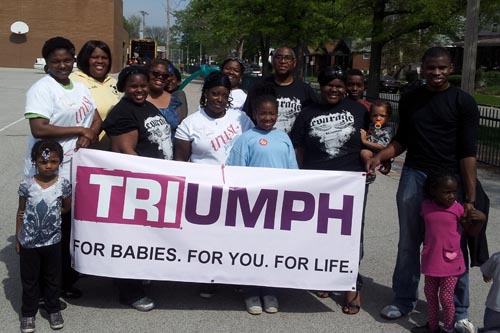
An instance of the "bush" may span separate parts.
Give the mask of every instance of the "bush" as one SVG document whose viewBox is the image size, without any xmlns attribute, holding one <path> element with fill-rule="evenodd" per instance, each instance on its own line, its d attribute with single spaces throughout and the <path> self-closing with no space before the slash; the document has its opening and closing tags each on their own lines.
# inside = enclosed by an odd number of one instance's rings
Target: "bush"
<svg viewBox="0 0 500 333">
<path fill-rule="evenodd" d="M 498 71 L 488 71 L 490 72 L 485 72 L 481 73 L 481 79 L 484 80 L 484 84 L 489 87 L 492 86 L 500 86 L 500 72 Z"/>
<path fill-rule="evenodd" d="M 450 75 L 449 78 L 449 82 L 455 86 L 460 87 L 461 85 L 461 75 Z"/>
</svg>

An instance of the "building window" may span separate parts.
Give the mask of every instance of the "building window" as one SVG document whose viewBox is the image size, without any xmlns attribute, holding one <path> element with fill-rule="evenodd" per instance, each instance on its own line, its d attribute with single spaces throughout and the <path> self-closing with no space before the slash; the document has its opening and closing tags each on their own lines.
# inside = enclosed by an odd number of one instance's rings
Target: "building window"
<svg viewBox="0 0 500 333">
<path fill-rule="evenodd" d="M 370 59 L 370 53 L 363 53 L 363 60 L 366 60 Z"/>
</svg>

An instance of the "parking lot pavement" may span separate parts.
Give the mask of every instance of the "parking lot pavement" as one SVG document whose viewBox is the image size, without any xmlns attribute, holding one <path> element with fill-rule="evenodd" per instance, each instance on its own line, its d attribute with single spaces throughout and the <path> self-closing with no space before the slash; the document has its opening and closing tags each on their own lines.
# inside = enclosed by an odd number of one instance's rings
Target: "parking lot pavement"
<svg viewBox="0 0 500 333">
<path fill-rule="evenodd" d="M 397 248 L 398 230 L 395 196 L 402 161 L 397 159 L 390 176 L 379 175 L 369 191 L 366 217 L 365 240 L 365 255 L 360 269 L 365 281 L 362 293 L 362 310 L 358 315 L 352 316 L 341 314 L 342 296 L 335 294 L 332 298 L 320 299 L 307 291 L 299 290 L 281 290 L 279 294 L 280 312 L 272 315 L 251 316 L 245 312 L 242 295 L 234 291 L 234 286 L 222 286 L 212 300 L 199 299 L 197 286 L 189 283 L 153 281 L 147 288 L 147 293 L 157 301 L 158 308 L 148 313 L 141 313 L 119 304 L 115 287 L 109 278 L 88 276 L 80 279 L 76 285 L 84 291 L 84 297 L 78 300 L 68 300 L 68 308 L 63 311 L 66 332 L 254 332 L 405 332 L 416 323 L 425 323 L 425 303 L 422 290 L 416 311 L 409 316 L 391 322 L 381 319 L 378 311 L 392 299 L 391 282 Z M 17 188 L 22 176 L 22 160 L 27 142 L 28 123 L 22 119 L 25 92 L 29 86 L 43 75 L 35 70 L 9 69 L 0 68 L 0 165 L 3 171 L 1 179 L 0 222 L 0 277 L 2 284 L 0 291 L 0 319 L 2 332 L 15 332 L 19 330 L 19 315 L 21 296 L 18 259 L 14 249 L 15 214 L 17 207 Z M 500 251 L 498 216 L 500 212 L 500 173 L 494 169 L 480 169 L 479 174 L 492 202 L 488 232 L 490 252 Z M 483 282 L 479 270 L 474 267 L 471 271 L 471 297 L 470 318 L 478 327 L 482 322 L 484 303 L 489 286 Z M 195 110 L 202 86 L 194 82 L 186 88 L 191 111 Z M 44 312 L 37 316 L 37 332 L 51 332 Z"/>
</svg>

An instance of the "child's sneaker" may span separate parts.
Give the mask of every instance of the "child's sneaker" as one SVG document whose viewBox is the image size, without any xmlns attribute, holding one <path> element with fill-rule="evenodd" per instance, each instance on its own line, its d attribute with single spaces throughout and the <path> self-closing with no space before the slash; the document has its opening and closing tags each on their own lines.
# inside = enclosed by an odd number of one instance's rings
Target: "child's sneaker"
<svg viewBox="0 0 500 333">
<path fill-rule="evenodd" d="M 455 332 L 460 333 L 475 333 L 474 326 L 469 320 L 469 319 L 466 318 L 464 319 L 458 320 L 454 325 Z"/>
<path fill-rule="evenodd" d="M 277 313 L 278 311 L 278 301 L 275 295 L 265 295 L 264 297 L 263 295 L 264 310 L 265 312 L 270 313 Z"/>
<path fill-rule="evenodd" d="M 22 333 L 30 333 L 35 332 L 35 317 L 22 317 L 20 327 Z"/>
<path fill-rule="evenodd" d="M 245 301 L 247 312 L 253 315 L 260 315 L 262 312 L 262 306 L 261 301 L 259 296 L 252 296 L 246 298 Z"/>
<path fill-rule="evenodd" d="M 54 330 L 58 330 L 63 328 L 64 326 L 64 321 L 61 312 L 59 312 L 61 311 L 49 314 L 49 321 L 50 327 Z"/>
</svg>

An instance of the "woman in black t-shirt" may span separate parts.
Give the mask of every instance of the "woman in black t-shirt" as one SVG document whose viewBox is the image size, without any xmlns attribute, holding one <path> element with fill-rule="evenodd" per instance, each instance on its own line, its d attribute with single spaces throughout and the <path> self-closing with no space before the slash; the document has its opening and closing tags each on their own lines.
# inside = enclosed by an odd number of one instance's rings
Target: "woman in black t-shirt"
<svg viewBox="0 0 500 333">
<path fill-rule="evenodd" d="M 124 92 L 124 96 L 120 101 L 111 111 L 103 124 L 103 128 L 111 139 L 111 149 L 115 152 L 154 158 L 167 159 L 171 160 L 173 156 L 172 143 L 169 124 L 156 107 L 151 103 L 146 100 L 149 92 L 148 87 L 149 75 L 146 69 L 141 66 L 130 66 L 123 69 L 120 73 L 118 78 L 117 87 L 118 91 Z"/>
<path fill-rule="evenodd" d="M 365 171 L 360 156 L 360 152 L 363 147 L 360 133 L 360 129 L 367 129 L 369 122 L 369 114 L 363 104 L 344 98 L 346 94 L 346 77 L 342 71 L 334 68 L 328 68 L 320 72 L 318 77 L 321 93 L 321 101 L 303 109 L 299 114 L 290 132 L 290 136 L 295 149 L 298 164 L 301 169 L 349 171 Z M 342 309 L 343 313 L 352 315 L 358 313 L 360 309 L 360 294 L 361 280 L 358 274 L 357 291 L 346 291 L 346 302 Z M 317 292 L 318 297 L 329 297 L 329 292 Z M 360 259 L 362 256 L 362 238 L 361 244 Z M 363 209 L 363 221 L 364 219 L 364 207 Z"/>
<path fill-rule="evenodd" d="M 173 158 L 170 127 L 165 119 L 156 107 L 147 101 L 149 76 L 147 70 L 141 66 L 130 66 L 123 69 L 118 76 L 117 90 L 125 94 L 120 101 L 110 112 L 103 124 L 103 128 L 111 139 L 111 151 L 115 152 L 152 158 L 169 159 Z M 141 281 L 132 279 L 115 279 L 119 292 L 120 302 L 131 306 L 139 311 L 149 311 L 155 307 L 154 301 L 146 296 Z"/>
</svg>

